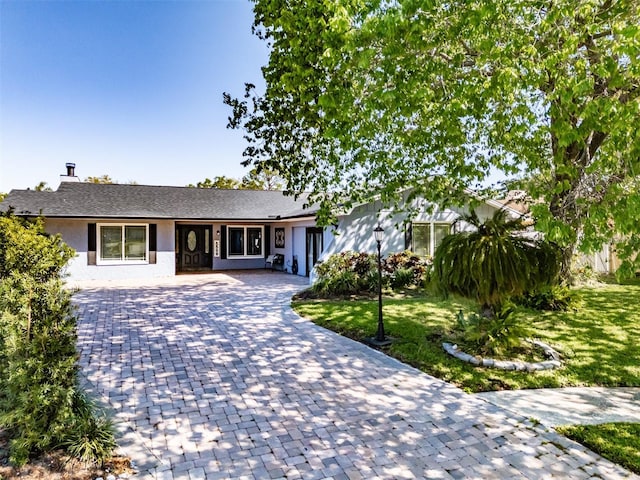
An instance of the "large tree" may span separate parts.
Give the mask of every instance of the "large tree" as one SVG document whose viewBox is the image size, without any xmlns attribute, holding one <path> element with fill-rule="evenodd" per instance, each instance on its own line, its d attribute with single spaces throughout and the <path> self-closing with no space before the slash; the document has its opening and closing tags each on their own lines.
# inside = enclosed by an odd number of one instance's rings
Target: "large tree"
<svg viewBox="0 0 640 480">
<path fill-rule="evenodd" d="M 88 183 L 101 184 L 112 184 L 116 183 L 108 174 L 104 174 L 100 176 L 90 176 L 84 179 L 84 182 Z"/>
<path fill-rule="evenodd" d="M 618 232 L 628 245 L 640 244 L 637 225 L 640 220 L 640 193 L 636 187 L 640 169 L 640 4 L 634 0 L 493 0 L 444 2 L 417 0 L 349 0 L 289 2 L 282 0 L 255 0 L 255 32 L 271 46 L 269 62 L 263 69 L 267 91 L 259 92 L 249 83 L 243 100 L 225 94 L 225 102 L 233 108 L 229 127 L 245 129 L 249 145 L 245 151 L 246 163 L 277 171 L 292 193 L 312 191 L 311 199 L 322 203 L 321 219 L 329 222 L 334 205 L 364 200 L 375 194 L 393 204 L 407 188 L 438 203 L 465 202 L 468 189 L 485 185 L 490 175 L 529 176 L 538 180 L 530 185 L 538 228 L 564 247 L 562 272 L 566 275 L 576 245 L 589 251 Z"/>
<path fill-rule="evenodd" d="M 212 180 L 207 177 L 204 181 L 198 182 L 196 185 L 190 184 L 186 187 L 197 188 L 224 189 L 261 190 L 282 190 L 284 186 L 284 182 L 282 178 L 270 170 L 259 167 L 255 167 L 240 180 L 224 176 L 217 176 Z"/>
<path fill-rule="evenodd" d="M 101 184 L 118 184 L 119 182 L 112 179 L 108 174 L 104 174 L 100 176 L 90 176 L 84 179 L 84 182 L 88 183 Z M 138 185 L 138 182 L 134 180 L 129 180 L 123 184 L 130 185 Z"/>
<path fill-rule="evenodd" d="M 242 178 L 242 184 L 240 188 L 250 190 L 283 190 L 284 186 L 284 180 L 275 172 L 269 169 L 261 168 L 261 166 L 257 166 Z"/>
<path fill-rule="evenodd" d="M 35 191 L 52 191 L 52 190 L 45 181 L 42 181 L 38 183 L 34 188 Z"/>
<path fill-rule="evenodd" d="M 207 178 L 203 181 L 197 182 L 197 185 L 191 184 L 187 185 L 187 187 L 196 188 L 223 189 L 236 189 L 240 188 L 241 182 L 234 178 L 223 176 L 217 176 L 212 179 Z"/>
</svg>

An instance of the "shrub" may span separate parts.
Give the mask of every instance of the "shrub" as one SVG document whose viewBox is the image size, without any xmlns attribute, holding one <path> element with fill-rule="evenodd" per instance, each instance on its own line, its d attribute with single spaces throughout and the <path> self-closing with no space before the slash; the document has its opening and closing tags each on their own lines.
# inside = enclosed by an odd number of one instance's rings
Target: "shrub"
<svg viewBox="0 0 640 480">
<path fill-rule="evenodd" d="M 362 290 L 366 292 L 374 293 L 378 292 L 379 275 L 376 266 L 376 270 L 370 270 L 362 279 Z M 390 285 L 390 278 L 383 273 L 381 278 L 382 282 L 382 289 L 387 289 Z"/>
<path fill-rule="evenodd" d="M 408 250 L 402 252 L 391 254 L 386 258 L 385 265 L 385 271 L 392 278 L 391 283 L 394 288 L 400 288 L 412 285 L 417 286 L 423 286 L 429 280 L 432 264 L 431 258 L 422 258 Z M 410 271 L 411 275 L 405 272 L 406 270 Z"/>
<path fill-rule="evenodd" d="M 348 251 L 333 255 L 315 267 L 318 278 L 311 289 L 316 293 L 324 296 L 337 295 L 346 295 L 377 290 L 377 255 Z"/>
<path fill-rule="evenodd" d="M 378 286 L 377 254 L 348 251 L 333 255 L 315 267 L 317 278 L 312 288 L 313 293 L 321 296 L 342 295 L 377 292 Z M 430 270 L 430 262 L 406 250 L 406 252 L 392 254 L 382 260 L 382 289 L 390 285 L 394 288 L 402 288 L 412 285 L 423 285 Z"/>
<path fill-rule="evenodd" d="M 414 283 L 414 273 L 412 269 L 408 268 L 399 268 L 392 273 L 390 283 L 392 288 L 394 289 L 407 287 Z"/>
<path fill-rule="evenodd" d="M 0 293 L 2 300 L 1 330 L 3 341 L 3 374 L 2 385 L 3 397 L 0 406 L 0 425 L 6 427 L 11 435 L 10 454 L 11 461 L 19 465 L 25 463 L 30 454 L 50 449 L 60 443 L 73 417 L 72 399 L 76 386 L 75 322 L 69 312 L 71 308 L 69 294 L 60 288 L 58 279 L 50 279 L 42 283 L 35 282 L 26 275 L 15 274 L 0 282 Z"/>
<path fill-rule="evenodd" d="M 576 292 L 572 291 L 566 286 L 552 285 L 554 286 L 545 286 L 536 291 L 527 293 L 522 296 L 515 299 L 517 303 L 525 307 L 541 311 L 565 311 L 578 308 L 581 301 L 580 295 Z"/>
<path fill-rule="evenodd" d="M 377 268 L 377 255 L 351 251 L 348 251 L 332 255 L 328 258 L 314 267 L 319 278 L 328 277 L 344 271 L 351 271 L 360 276 L 366 274 L 369 270 Z"/>
<path fill-rule="evenodd" d="M 461 310 L 456 317 L 457 329 L 461 331 L 464 340 L 473 346 L 478 353 L 485 355 L 501 355 L 520 345 L 522 339 L 529 335 L 529 329 L 516 315 L 514 305 L 506 304 L 498 311 L 493 318 L 474 312 L 465 317 Z"/>
<path fill-rule="evenodd" d="M 23 465 L 31 455 L 69 444 L 69 436 L 88 429 L 80 426 L 92 423 L 93 415 L 82 400 L 82 392 L 79 386 L 76 344 L 76 319 L 71 302 L 71 294 L 63 288 L 60 272 L 75 252 L 62 243 L 59 237 L 46 235 L 41 221 L 30 223 L 11 216 L 0 217 L 0 393 L 0 426 L 6 429 L 10 437 L 10 460 L 17 465 Z M 113 432 L 110 425 L 96 419 L 94 424 L 102 433 L 91 438 L 102 447 L 91 450 L 98 453 L 96 460 L 104 458 L 99 452 L 112 450 Z"/>
<path fill-rule="evenodd" d="M 74 398 L 74 410 L 76 417 L 71 429 L 66 435 L 62 446 L 73 456 L 86 463 L 98 462 L 103 463 L 110 457 L 116 445 L 113 435 L 113 424 L 103 413 L 96 414 L 98 407 L 84 392 L 78 391 Z"/>
<path fill-rule="evenodd" d="M 544 285 L 556 284 L 560 263 L 557 249 L 549 243 L 518 234 L 524 227 L 520 219 L 508 220 L 504 211 L 498 210 L 491 219 L 480 222 L 475 212 L 463 217 L 468 222 L 476 227 L 477 231 L 456 233 L 445 237 L 437 249 L 434 259 L 434 276 L 435 282 L 443 292 L 455 293 L 478 301 L 481 309 L 486 311 L 499 310 L 503 302 Z"/>
<path fill-rule="evenodd" d="M 578 263 L 578 261 L 574 259 L 571 271 L 571 283 L 574 285 L 593 285 L 599 283 L 599 277 L 598 273 L 594 270 L 592 266 L 588 264 L 582 264 Z"/>
<path fill-rule="evenodd" d="M 355 272 L 347 270 L 338 273 L 329 280 L 329 290 L 335 294 L 341 295 L 353 293 L 359 290 L 359 279 Z"/>
</svg>

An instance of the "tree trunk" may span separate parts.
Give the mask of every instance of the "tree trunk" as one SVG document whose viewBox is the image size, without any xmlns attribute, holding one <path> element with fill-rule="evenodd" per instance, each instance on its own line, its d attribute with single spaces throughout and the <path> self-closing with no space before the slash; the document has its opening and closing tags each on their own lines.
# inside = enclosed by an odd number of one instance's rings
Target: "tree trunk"
<svg viewBox="0 0 640 480">
<path fill-rule="evenodd" d="M 555 220 L 562 222 L 563 224 L 571 227 L 572 235 L 564 237 L 564 242 L 560 242 L 560 260 L 561 264 L 559 274 L 559 282 L 563 285 L 571 285 L 573 280 L 572 269 L 573 258 L 582 229 L 582 219 L 586 212 L 576 204 L 575 198 L 576 196 L 575 187 L 555 195 L 552 198 L 550 204 L 550 211 Z"/>
<path fill-rule="evenodd" d="M 571 243 L 573 244 L 560 248 L 560 258 L 561 264 L 559 274 L 559 281 L 561 285 L 571 285 L 573 281 L 572 266 L 575 249 L 575 243 Z"/>
</svg>

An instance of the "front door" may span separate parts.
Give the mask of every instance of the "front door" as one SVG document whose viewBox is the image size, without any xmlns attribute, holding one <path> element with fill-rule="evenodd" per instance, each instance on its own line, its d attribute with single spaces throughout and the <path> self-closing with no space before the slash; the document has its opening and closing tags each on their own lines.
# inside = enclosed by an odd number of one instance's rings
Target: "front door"
<svg viewBox="0 0 640 480">
<path fill-rule="evenodd" d="M 179 225 L 177 228 L 177 241 L 178 245 L 177 266 L 177 271 L 199 271 L 212 269 L 211 244 L 211 227 L 203 225 Z"/>
<path fill-rule="evenodd" d="M 310 276 L 310 271 L 317 262 L 323 250 L 323 232 L 322 228 L 317 228 L 306 228 L 306 276 Z"/>
</svg>

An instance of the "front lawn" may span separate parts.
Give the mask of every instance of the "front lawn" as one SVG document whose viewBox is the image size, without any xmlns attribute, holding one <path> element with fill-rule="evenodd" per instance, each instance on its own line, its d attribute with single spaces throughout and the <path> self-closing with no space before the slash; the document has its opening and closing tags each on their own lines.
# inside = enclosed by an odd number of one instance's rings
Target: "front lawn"
<svg viewBox="0 0 640 480">
<path fill-rule="evenodd" d="M 444 300 L 434 296 L 384 299 L 384 321 L 387 334 L 397 340 L 385 351 L 390 355 L 427 373 L 457 385 L 471 392 L 494 390 L 596 385 L 605 386 L 640 386 L 640 285 L 611 285 L 578 289 L 584 301 L 579 311 L 542 313 L 531 311 L 523 312 L 525 321 L 531 324 L 535 337 L 554 346 L 563 356 L 563 368 L 532 373 L 477 368 L 448 356 L 442 349 L 442 333 L 454 324 L 454 314 L 461 309 L 467 312 L 474 310 L 474 303 L 461 299 Z M 314 300 L 294 303 L 295 311 L 324 327 L 358 340 L 375 335 L 377 318 L 377 300 Z"/>
<path fill-rule="evenodd" d="M 612 461 L 640 475 L 640 424 L 624 423 L 610 423 L 599 425 L 571 426 L 558 427 L 557 430 L 562 434 L 584 445 Z"/>
</svg>

